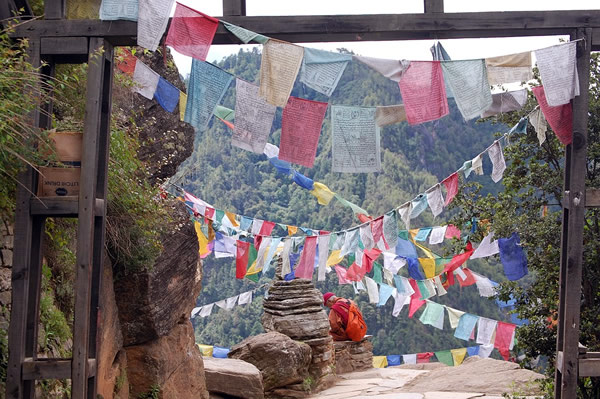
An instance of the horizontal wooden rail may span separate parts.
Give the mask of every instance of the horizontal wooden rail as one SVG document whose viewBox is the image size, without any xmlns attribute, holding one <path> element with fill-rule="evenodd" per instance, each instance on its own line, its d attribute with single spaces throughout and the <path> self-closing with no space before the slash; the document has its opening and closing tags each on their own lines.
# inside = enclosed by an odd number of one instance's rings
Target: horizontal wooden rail
<svg viewBox="0 0 600 399">
<path fill-rule="evenodd" d="M 77 217 L 79 213 L 79 202 L 77 196 L 66 196 L 64 197 L 47 197 L 31 198 L 30 203 L 30 214 L 34 216 L 63 217 Z M 104 207 L 104 199 L 96 199 L 95 206 L 95 215 L 102 215 Z"/>
<path fill-rule="evenodd" d="M 23 380 L 56 379 L 71 379 L 71 359 L 38 359 L 26 358 L 23 363 Z M 96 359 L 88 359 L 88 364 L 89 376 L 95 376 L 96 370 Z"/>
<path fill-rule="evenodd" d="M 574 29 L 586 27 L 600 29 L 600 10 L 579 10 L 577 11 L 525 11 L 503 12 L 462 13 L 396 14 L 350 15 L 272 16 L 225 16 L 225 20 L 270 37 L 297 42 L 391 40 L 506 37 L 570 34 Z M 136 45 L 137 23 L 128 21 L 72 20 L 55 21 L 34 20 L 17 27 L 13 36 L 56 37 L 80 36 L 105 37 L 115 45 Z M 215 44 L 240 44 L 239 40 L 220 25 L 213 42 Z M 593 36 L 593 45 L 600 50 L 600 34 L 596 32 Z"/>
</svg>

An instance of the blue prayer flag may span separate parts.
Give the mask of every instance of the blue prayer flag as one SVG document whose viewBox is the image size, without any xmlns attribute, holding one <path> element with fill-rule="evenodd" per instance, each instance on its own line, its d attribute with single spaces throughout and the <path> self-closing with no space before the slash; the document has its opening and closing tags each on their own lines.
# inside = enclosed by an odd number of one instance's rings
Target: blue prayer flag
<svg viewBox="0 0 600 399">
<path fill-rule="evenodd" d="M 314 181 L 311 179 L 294 170 L 293 177 L 293 181 L 300 186 L 308 190 L 313 190 L 314 186 Z"/>
<path fill-rule="evenodd" d="M 401 364 L 401 356 L 399 355 L 387 355 L 387 358 L 388 366 L 396 366 Z"/>
<path fill-rule="evenodd" d="M 459 323 L 455 331 L 454 337 L 468 341 L 470 338 L 474 328 L 480 316 L 473 315 L 468 313 L 464 313 L 459 319 Z"/>
<path fill-rule="evenodd" d="M 418 257 L 415 245 L 411 242 L 402 238 L 398 238 L 395 250 L 396 255 L 409 258 L 416 258 Z"/>
<path fill-rule="evenodd" d="M 421 272 L 419 260 L 416 258 L 404 258 L 407 260 L 408 266 L 408 270 L 410 277 L 416 280 L 424 280 L 426 279 L 425 275 Z"/>
<path fill-rule="evenodd" d="M 157 101 L 163 108 L 169 112 L 173 112 L 179 101 L 179 97 L 180 91 L 173 85 L 162 77 L 160 77 L 154 96 Z"/>
<path fill-rule="evenodd" d="M 228 348 L 216 346 L 213 346 L 213 357 L 218 358 L 227 358 L 230 351 L 230 349 Z"/>
<path fill-rule="evenodd" d="M 498 239 L 500 258 L 504 268 L 504 273 L 509 280 L 514 281 L 519 279 L 528 274 L 527 261 L 526 256 L 520 244 L 520 239 L 518 234 L 515 231 L 510 238 L 502 238 Z"/>
<path fill-rule="evenodd" d="M 479 351 L 479 345 L 475 346 L 467 347 L 467 352 L 468 356 L 473 356 L 478 355 Z"/>
</svg>

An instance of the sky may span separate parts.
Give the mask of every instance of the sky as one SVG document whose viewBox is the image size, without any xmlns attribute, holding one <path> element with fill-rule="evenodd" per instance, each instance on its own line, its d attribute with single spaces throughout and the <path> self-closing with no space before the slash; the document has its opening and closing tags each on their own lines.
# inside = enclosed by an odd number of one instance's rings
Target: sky
<svg viewBox="0 0 600 399">
<path fill-rule="evenodd" d="M 423 13 L 423 0 L 303 0 L 299 1 L 269 0 L 246 0 L 247 16 L 306 15 L 341 15 Z M 540 37 L 490 38 L 480 39 L 459 39 L 439 40 L 453 60 L 489 57 L 534 50 L 559 43 L 560 36 Z M 504 0 L 500 1 L 480 0 L 444 0 L 444 12 L 524 11 L 600 9 L 600 0 Z M 434 44 L 434 40 L 401 41 L 314 43 L 298 43 L 306 47 L 318 48 L 333 51 L 342 46 L 360 55 L 381 58 L 420 60 L 431 60 L 430 47 Z M 222 15 L 222 0 L 176 0 L 208 15 L 217 17 Z M 223 58 L 238 52 L 240 48 L 249 49 L 258 45 L 212 45 L 206 60 L 212 62 L 219 61 Z M 171 49 L 181 74 L 187 75 L 191 67 L 191 58 L 180 55 Z"/>
</svg>

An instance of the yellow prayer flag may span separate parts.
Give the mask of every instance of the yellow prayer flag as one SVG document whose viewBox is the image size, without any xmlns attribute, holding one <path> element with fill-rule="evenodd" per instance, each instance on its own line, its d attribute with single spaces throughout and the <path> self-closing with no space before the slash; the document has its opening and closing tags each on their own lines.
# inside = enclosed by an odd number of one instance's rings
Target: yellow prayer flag
<svg viewBox="0 0 600 399">
<path fill-rule="evenodd" d="M 376 368 L 384 368 L 388 366 L 387 356 L 373 356 L 373 367 Z"/>
<path fill-rule="evenodd" d="M 417 229 L 413 229 L 409 230 L 409 231 L 412 241 L 415 241 L 415 239 L 420 230 L 420 228 L 415 228 Z"/>
<path fill-rule="evenodd" d="M 298 227 L 296 226 L 291 226 L 289 225 L 287 226 L 288 230 L 288 235 L 291 236 L 297 233 Z"/>
<path fill-rule="evenodd" d="M 210 345 L 197 344 L 197 345 L 201 352 L 202 356 L 208 357 L 212 357 L 213 353 L 213 347 L 214 346 Z"/>
<path fill-rule="evenodd" d="M 459 349 L 452 349 L 451 352 L 455 366 L 462 364 L 467 352 L 467 348 L 461 348 Z"/>
<path fill-rule="evenodd" d="M 235 214 L 226 211 L 225 214 L 231 223 L 234 227 L 239 227 L 239 223 L 236 221 Z"/>
<path fill-rule="evenodd" d="M 422 250 L 426 257 L 431 258 L 436 258 L 436 256 L 426 247 L 413 240 L 413 242 L 418 248 Z M 417 230 L 419 230 L 418 228 Z"/>
<path fill-rule="evenodd" d="M 435 259 L 431 258 L 418 258 L 419 262 L 423 269 L 425 274 L 425 277 L 428 279 L 433 278 L 435 275 L 435 268 L 436 264 Z"/>
<path fill-rule="evenodd" d="M 314 182 L 313 189 L 309 192 L 316 197 L 320 205 L 328 205 L 331 200 L 335 194 L 325 185 L 319 182 Z"/>
<path fill-rule="evenodd" d="M 329 267 L 334 266 L 341 262 L 344 258 L 344 256 L 341 256 L 341 250 L 332 250 L 330 254 L 326 264 Z"/>
<path fill-rule="evenodd" d="M 199 253 L 201 257 L 203 257 L 209 253 L 210 253 L 210 251 L 208 247 L 208 240 L 207 238 L 202 231 L 200 222 L 194 221 L 194 226 L 197 234 L 199 245 Z"/>
<path fill-rule="evenodd" d="M 180 91 L 179 102 L 179 106 L 180 120 L 183 121 L 184 121 L 185 113 L 187 102 L 187 94 L 183 92 Z"/>
<path fill-rule="evenodd" d="M 254 261 L 246 273 L 246 276 L 250 275 L 254 275 L 260 273 L 258 272 L 262 271 L 262 267 L 258 268 L 257 267 L 257 263 L 258 262 Z"/>
</svg>

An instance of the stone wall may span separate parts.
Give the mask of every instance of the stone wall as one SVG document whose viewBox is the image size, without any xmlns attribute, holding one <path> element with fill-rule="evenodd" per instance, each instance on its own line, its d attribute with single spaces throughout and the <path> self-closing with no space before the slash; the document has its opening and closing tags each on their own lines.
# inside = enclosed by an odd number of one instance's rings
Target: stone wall
<svg viewBox="0 0 600 399">
<path fill-rule="evenodd" d="M 9 322 L 9 318 L 11 303 L 11 278 L 13 259 L 14 233 L 12 222 L 0 219 L 0 329 L 8 332 Z"/>
<path fill-rule="evenodd" d="M 369 340 L 371 336 L 367 336 L 359 342 L 347 341 L 334 341 L 333 345 L 335 350 L 335 360 L 336 374 L 343 374 L 355 371 L 365 370 L 373 367 L 373 348 L 372 344 Z"/>
</svg>

